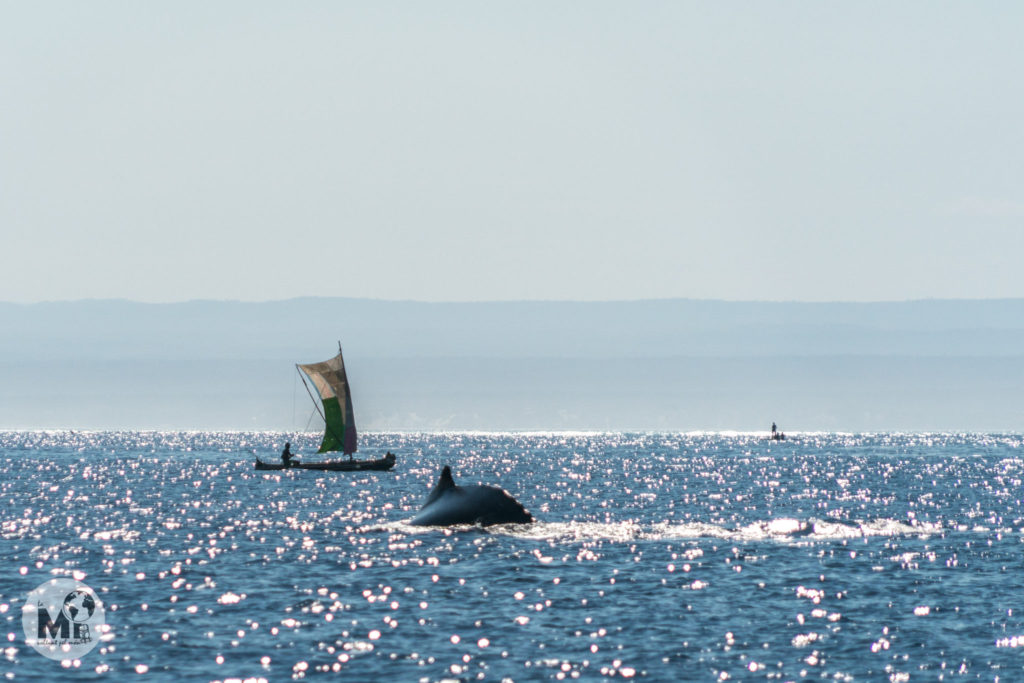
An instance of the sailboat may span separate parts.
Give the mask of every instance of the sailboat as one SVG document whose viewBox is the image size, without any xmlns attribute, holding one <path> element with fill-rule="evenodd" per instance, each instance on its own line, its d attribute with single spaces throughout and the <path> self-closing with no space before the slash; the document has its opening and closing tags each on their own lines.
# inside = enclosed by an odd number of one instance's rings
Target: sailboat
<svg viewBox="0 0 1024 683">
<path fill-rule="evenodd" d="M 355 423 L 352 397 L 339 342 L 338 354 L 329 360 L 317 363 L 296 365 L 304 384 L 325 424 L 324 434 L 318 453 L 339 452 L 349 456 L 347 460 L 338 460 L 308 463 L 293 461 L 287 465 L 283 463 L 266 463 L 257 458 L 255 468 L 261 470 L 303 469 L 340 471 L 389 470 L 394 466 L 396 458 L 390 451 L 382 458 L 374 460 L 356 460 L 351 455 L 357 451 L 357 433 Z M 320 400 L 313 395 L 306 378 L 314 385 Z"/>
</svg>

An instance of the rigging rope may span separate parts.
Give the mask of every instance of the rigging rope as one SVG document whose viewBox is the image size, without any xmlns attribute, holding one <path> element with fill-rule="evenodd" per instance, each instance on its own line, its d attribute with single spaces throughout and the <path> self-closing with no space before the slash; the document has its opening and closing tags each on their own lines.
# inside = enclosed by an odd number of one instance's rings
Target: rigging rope
<svg viewBox="0 0 1024 683">
<path fill-rule="evenodd" d="M 293 380 L 293 415 L 291 427 L 293 431 L 296 426 L 297 406 L 296 408 L 297 399 L 296 401 L 297 389 L 297 385 Z"/>
</svg>

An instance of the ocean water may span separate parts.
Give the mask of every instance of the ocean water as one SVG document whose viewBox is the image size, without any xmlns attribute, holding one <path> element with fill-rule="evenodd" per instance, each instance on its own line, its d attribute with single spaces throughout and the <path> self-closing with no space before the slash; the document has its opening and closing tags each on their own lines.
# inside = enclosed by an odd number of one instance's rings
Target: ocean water
<svg viewBox="0 0 1024 683">
<path fill-rule="evenodd" d="M 388 448 L 399 456 L 395 470 L 386 473 L 256 472 L 253 456 L 274 460 L 286 438 L 303 454 L 316 449 L 312 436 L 259 433 L 0 433 L 0 673 L 8 679 L 191 680 L 340 678 L 344 680 L 799 680 L 1024 680 L 1024 439 L 1019 435 L 901 434 L 801 434 L 783 443 L 743 434 L 368 434 L 362 439 L 362 457 L 375 457 Z M 25 644 L 21 611 L 30 590 L 53 577 L 74 577 L 92 588 L 104 604 L 108 629 L 99 646 L 78 660 L 52 661 Z M 458 482 L 500 484 L 526 506 L 540 522 L 522 527 L 420 529 L 407 525 L 446 463 Z"/>
</svg>

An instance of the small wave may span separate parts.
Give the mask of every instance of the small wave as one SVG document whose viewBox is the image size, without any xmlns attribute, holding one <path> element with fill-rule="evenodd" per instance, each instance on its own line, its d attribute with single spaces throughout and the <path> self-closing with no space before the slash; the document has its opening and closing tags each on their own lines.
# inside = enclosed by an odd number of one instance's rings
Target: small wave
<svg viewBox="0 0 1024 683">
<path fill-rule="evenodd" d="M 478 532 L 514 536 L 525 539 L 546 540 L 559 542 L 594 541 L 628 542 L 638 540 L 660 540 L 714 538 L 741 541 L 786 540 L 796 539 L 815 541 L 884 536 L 927 536 L 943 532 L 942 524 L 911 523 L 888 519 L 879 519 L 862 522 L 840 522 L 816 519 L 774 518 L 732 528 L 711 523 L 697 522 L 681 524 L 659 523 L 647 525 L 633 521 L 613 522 L 542 522 L 488 526 L 466 525 L 447 527 L 427 527 L 410 525 L 406 520 L 362 527 L 361 531 L 413 534 Z"/>
</svg>

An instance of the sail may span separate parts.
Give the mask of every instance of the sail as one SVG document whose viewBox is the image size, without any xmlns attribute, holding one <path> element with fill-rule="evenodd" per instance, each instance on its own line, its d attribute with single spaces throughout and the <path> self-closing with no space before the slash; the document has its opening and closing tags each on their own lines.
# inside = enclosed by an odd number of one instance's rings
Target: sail
<svg viewBox="0 0 1024 683">
<path fill-rule="evenodd" d="M 339 353 L 332 359 L 318 363 L 296 365 L 311 380 L 322 402 L 325 425 L 323 440 L 318 452 L 341 451 L 348 455 L 357 451 L 357 437 L 351 393 L 340 348 Z"/>
</svg>

